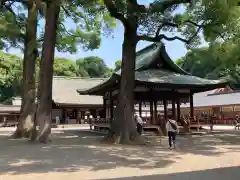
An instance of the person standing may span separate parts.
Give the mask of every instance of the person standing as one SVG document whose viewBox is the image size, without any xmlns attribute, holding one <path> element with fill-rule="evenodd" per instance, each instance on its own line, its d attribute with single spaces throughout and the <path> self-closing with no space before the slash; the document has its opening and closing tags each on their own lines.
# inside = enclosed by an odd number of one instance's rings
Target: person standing
<svg viewBox="0 0 240 180">
<path fill-rule="evenodd" d="M 143 129 L 143 121 L 141 117 L 136 114 L 135 115 L 135 119 L 137 127 L 137 131 L 141 136 Z"/>
<path fill-rule="evenodd" d="M 60 120 L 59 116 L 56 116 L 56 125 L 59 125 L 60 124 Z"/>
<path fill-rule="evenodd" d="M 240 130 L 240 126 L 239 117 L 237 114 L 235 117 L 234 124 L 235 122 L 235 130 L 238 130 L 236 129 Z"/>
<path fill-rule="evenodd" d="M 169 117 L 166 124 L 167 135 L 168 135 L 169 148 L 172 149 L 172 145 L 175 150 L 176 148 L 176 135 L 179 130 L 177 122 L 170 117 Z"/>
</svg>

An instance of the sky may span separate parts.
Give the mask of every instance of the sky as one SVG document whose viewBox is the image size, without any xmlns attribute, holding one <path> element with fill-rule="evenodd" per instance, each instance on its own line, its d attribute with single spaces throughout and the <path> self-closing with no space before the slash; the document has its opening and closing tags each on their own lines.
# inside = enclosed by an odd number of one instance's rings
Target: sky
<svg viewBox="0 0 240 180">
<path fill-rule="evenodd" d="M 102 40 L 99 49 L 98 49 L 91 51 L 87 51 L 87 52 L 80 49 L 79 50 L 76 54 L 65 53 L 61 53 L 56 51 L 55 56 L 68 58 L 74 60 L 85 57 L 90 56 L 97 56 L 103 59 L 108 66 L 113 68 L 116 60 L 121 60 L 122 53 L 122 49 L 123 35 L 124 29 L 121 23 L 118 23 L 116 28 L 115 28 L 113 33 L 112 36 L 106 37 L 102 37 Z M 166 49 L 169 55 L 172 60 L 175 60 L 185 55 L 187 51 L 183 43 L 177 40 L 170 42 L 165 42 Z M 137 46 L 137 50 L 139 50 L 145 47 L 151 43 L 148 42 L 140 41 Z M 148 4 L 154 0 L 138 0 L 139 5 L 140 4 Z M 15 49 L 11 49 L 10 52 L 18 55 L 22 55 L 20 51 Z M 184 9 L 180 7 L 180 8 L 176 10 L 176 12 L 181 13 Z M 65 26 L 71 29 L 72 24 L 71 24 L 66 23 Z M 172 34 L 168 33 L 166 34 L 169 36 L 173 36 Z M 45 25 L 42 23 L 40 23 L 40 27 L 41 26 Z"/>
<path fill-rule="evenodd" d="M 116 60 L 120 60 L 122 56 L 122 49 L 123 37 L 124 29 L 121 23 L 118 23 L 118 24 L 113 34 L 113 38 L 111 37 L 105 38 L 107 37 L 102 37 L 102 39 L 101 44 L 99 49 L 93 51 L 83 52 L 85 51 L 80 51 L 76 54 L 61 53 L 57 52 L 56 55 L 57 56 L 70 58 L 74 60 L 75 58 L 75 60 L 79 58 L 90 56 L 97 56 L 103 59 L 104 59 L 105 63 L 110 67 L 114 67 L 115 62 Z M 166 50 L 172 60 L 175 60 L 185 55 L 187 51 L 187 50 L 182 42 L 175 40 L 176 41 L 169 42 L 165 42 Z M 139 50 L 145 47 L 151 43 L 148 42 L 140 41 L 137 46 L 137 50 Z M 138 3 L 141 4 L 147 5 L 153 1 L 154 0 L 138 0 Z M 181 7 L 176 10 L 177 13 L 181 13 L 185 10 Z M 172 35 L 170 34 L 166 34 L 170 36 Z"/>
<path fill-rule="evenodd" d="M 114 67 L 115 62 L 116 60 L 120 60 L 122 56 L 122 46 L 124 29 L 121 23 L 118 23 L 118 24 L 113 34 L 113 38 L 111 37 L 105 38 L 107 37 L 102 37 L 102 39 L 101 44 L 99 49 L 93 51 L 83 52 L 85 51 L 80 51 L 76 54 L 61 53 L 57 52 L 55 56 L 66 57 L 75 60 L 79 58 L 90 56 L 97 56 L 103 59 L 104 59 L 105 63 L 110 67 Z M 185 55 L 187 51 L 183 43 L 179 41 L 175 40 L 176 41 L 169 42 L 165 42 L 166 49 L 169 55 L 172 60 L 175 60 Z M 137 46 L 137 50 L 139 50 L 145 47 L 151 43 L 148 42 L 140 41 Z M 147 5 L 153 1 L 154 0 L 138 0 L 138 3 L 141 4 Z M 178 13 L 182 13 L 184 9 L 180 7 L 175 11 Z M 166 34 L 170 36 L 172 35 L 170 34 Z"/>
<path fill-rule="evenodd" d="M 120 60 L 122 56 L 122 52 L 123 32 L 124 30 L 122 25 L 120 23 L 115 30 L 114 35 L 113 33 L 114 38 L 110 37 L 106 38 L 107 37 L 102 37 L 102 41 L 99 49 L 94 50 L 85 52 L 80 50 L 79 52 L 75 54 L 63 53 L 56 52 L 56 56 L 64 57 L 69 58 L 75 60 L 79 58 L 90 56 L 97 56 L 103 59 L 108 66 L 113 67 L 116 60 Z M 165 42 L 167 52 L 168 52 L 170 57 L 171 57 L 173 61 L 185 55 L 187 51 L 182 42 L 178 41 L 174 41 L 170 42 Z M 148 42 L 140 41 L 137 46 L 137 50 L 139 50 L 145 47 L 151 43 Z"/>
</svg>

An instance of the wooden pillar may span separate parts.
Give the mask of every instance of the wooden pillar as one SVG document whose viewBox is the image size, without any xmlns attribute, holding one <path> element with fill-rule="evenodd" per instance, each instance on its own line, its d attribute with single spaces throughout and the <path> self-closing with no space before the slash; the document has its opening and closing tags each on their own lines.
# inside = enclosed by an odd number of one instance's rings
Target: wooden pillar
<svg viewBox="0 0 240 180">
<path fill-rule="evenodd" d="M 177 121 L 180 122 L 181 115 L 180 104 L 180 99 L 178 99 L 177 102 Z"/>
<path fill-rule="evenodd" d="M 151 124 L 153 124 L 153 102 L 154 101 L 150 100 L 150 116 Z"/>
<path fill-rule="evenodd" d="M 167 105 L 168 107 L 167 102 L 167 100 L 165 99 L 163 100 L 164 108 L 164 118 L 163 122 L 162 120 L 160 124 L 163 135 L 167 135 L 166 132 L 166 125 L 168 117 L 168 112 Z"/>
<path fill-rule="evenodd" d="M 153 102 L 154 106 L 154 118 L 155 122 L 153 123 L 156 123 L 157 119 L 157 101 L 155 101 Z"/>
<path fill-rule="evenodd" d="M 106 120 L 106 98 L 104 96 L 103 101 L 103 112 L 104 110 L 103 116 L 105 116 L 100 118 L 105 118 Z"/>
<path fill-rule="evenodd" d="M 112 92 L 109 92 L 109 96 L 110 106 L 110 121 L 112 121 L 113 117 L 113 110 L 114 104 L 113 103 Z"/>
<path fill-rule="evenodd" d="M 175 103 L 175 99 L 172 99 L 172 117 L 175 121 L 176 119 L 176 112 Z"/>
<path fill-rule="evenodd" d="M 141 118 L 142 114 L 142 103 L 143 102 L 139 101 L 139 115 Z"/>
<path fill-rule="evenodd" d="M 167 105 L 167 100 L 165 99 L 163 100 L 164 108 L 164 116 L 165 122 L 168 118 L 168 114 Z"/>
<path fill-rule="evenodd" d="M 194 93 L 190 92 L 190 121 L 192 121 L 194 117 L 194 112 L 193 99 L 193 94 Z M 191 125 L 191 122 L 190 123 Z"/>
<path fill-rule="evenodd" d="M 64 108 L 62 108 L 62 116 L 60 120 L 61 125 L 62 124 L 65 124 L 66 122 L 66 109 Z"/>
</svg>

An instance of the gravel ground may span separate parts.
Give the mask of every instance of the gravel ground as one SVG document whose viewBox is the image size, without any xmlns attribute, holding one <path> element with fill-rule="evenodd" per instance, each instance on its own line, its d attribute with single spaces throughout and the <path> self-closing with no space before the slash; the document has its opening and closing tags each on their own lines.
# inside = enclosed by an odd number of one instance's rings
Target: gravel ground
<svg viewBox="0 0 240 180">
<path fill-rule="evenodd" d="M 5 133 L 0 133 L 0 151 L 1 155 L 0 162 L 0 180 L 82 180 L 104 179 L 135 180 L 195 180 L 206 179 L 213 180 L 225 179 L 230 180 L 240 180 L 240 132 L 229 131 L 215 134 L 188 136 L 178 137 L 177 149 L 175 151 L 167 149 L 167 139 L 163 138 L 161 141 L 158 136 L 148 137 L 152 142 L 152 146 L 132 146 L 110 145 L 101 143 L 102 137 L 92 133 L 82 130 L 68 131 L 61 130 L 53 133 L 53 143 L 45 145 L 36 143 L 31 144 L 25 140 L 9 140 L 8 135 L 13 132 Z"/>
</svg>

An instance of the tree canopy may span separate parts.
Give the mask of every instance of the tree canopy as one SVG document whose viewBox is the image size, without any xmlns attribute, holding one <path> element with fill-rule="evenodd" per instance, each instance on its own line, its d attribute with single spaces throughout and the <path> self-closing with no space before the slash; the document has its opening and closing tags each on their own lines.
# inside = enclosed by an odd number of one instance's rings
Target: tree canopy
<svg viewBox="0 0 240 180">
<path fill-rule="evenodd" d="M 103 0 L 111 15 L 122 22 L 127 27 L 131 27 L 131 21 L 135 21 L 137 24 L 138 40 L 144 40 L 154 42 L 158 42 L 162 40 L 172 41 L 175 40 L 179 40 L 183 42 L 188 46 L 193 47 L 201 44 L 203 38 L 207 41 L 224 40 L 239 36 L 238 22 L 239 14 L 238 0 L 219 1 L 213 0 L 174 0 L 170 1 L 164 0 L 154 0 L 147 5 L 140 4 L 138 1 Z M 169 36 L 165 32 L 170 32 L 173 36 Z M 182 11 L 175 11 L 179 9 Z"/>
<path fill-rule="evenodd" d="M 117 60 L 115 63 L 115 69 L 114 70 L 115 72 L 121 69 L 121 60 Z"/>
<path fill-rule="evenodd" d="M 177 60 L 176 63 L 180 66 L 185 70 L 189 72 L 193 75 L 201 77 L 210 79 L 227 78 L 231 82 L 232 86 L 236 88 L 240 88 L 240 57 L 239 48 L 240 48 L 239 44 L 232 41 L 226 41 L 223 43 L 213 43 L 208 47 L 204 47 L 192 49 L 183 57 Z"/>
<path fill-rule="evenodd" d="M 98 57 L 94 56 L 89 56 L 91 57 L 88 57 L 76 60 L 76 62 L 77 68 L 80 74 L 79 75 L 84 72 L 79 71 L 84 69 L 85 70 L 85 74 L 90 77 L 106 77 L 110 76 L 111 72 L 111 71 L 104 62 L 104 60 Z"/>
<path fill-rule="evenodd" d="M 112 31 L 115 26 L 115 20 L 110 17 L 109 14 L 104 11 L 104 7 L 100 1 L 62 1 L 60 13 L 58 22 L 58 26 L 56 48 L 60 52 L 65 52 L 76 53 L 80 47 L 84 50 L 90 50 L 98 48 L 100 44 L 102 34 L 109 35 Z M 1 2 L 0 23 L 1 21 L 0 34 L 0 49 L 5 49 L 7 50 L 13 47 L 23 50 L 23 46 L 26 30 L 25 26 L 27 19 L 26 9 L 28 1 L 5 0 Z M 46 7 L 45 1 L 39 0 L 34 0 L 39 10 L 39 22 L 44 20 L 45 13 Z M 39 26 L 38 29 L 39 34 L 37 47 L 41 49 L 43 40 L 44 30 L 44 26 Z"/>
</svg>

